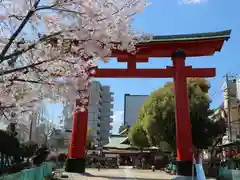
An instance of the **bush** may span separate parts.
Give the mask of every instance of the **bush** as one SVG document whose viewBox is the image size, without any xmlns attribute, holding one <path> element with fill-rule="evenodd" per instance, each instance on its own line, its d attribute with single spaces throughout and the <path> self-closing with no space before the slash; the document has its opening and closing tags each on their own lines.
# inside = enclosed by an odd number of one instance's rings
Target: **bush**
<svg viewBox="0 0 240 180">
<path fill-rule="evenodd" d="M 21 144 L 21 156 L 27 158 L 29 158 L 33 156 L 37 150 L 38 146 L 35 142 L 31 141 L 27 141 L 27 142 Z"/>
<path fill-rule="evenodd" d="M 20 155 L 19 148 L 20 150 L 20 144 L 17 138 L 9 133 L 9 132 L 2 130 L 0 130 L 0 144 L 2 144 L 2 146 L 0 146 L 0 152 L 9 156 L 16 156 Z"/>
</svg>

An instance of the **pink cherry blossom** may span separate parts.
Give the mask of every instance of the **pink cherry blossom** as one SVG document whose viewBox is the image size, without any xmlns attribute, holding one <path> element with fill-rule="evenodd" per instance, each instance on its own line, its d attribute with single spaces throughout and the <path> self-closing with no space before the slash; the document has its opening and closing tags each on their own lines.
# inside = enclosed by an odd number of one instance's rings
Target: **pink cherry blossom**
<svg viewBox="0 0 240 180">
<path fill-rule="evenodd" d="M 83 107 L 77 108 L 83 110 L 87 103 L 88 91 L 91 72 L 94 73 L 93 67 L 96 67 L 96 61 L 101 60 L 107 61 L 111 54 L 111 50 L 117 42 L 119 49 L 124 49 L 130 51 L 134 51 L 134 44 L 142 39 L 135 36 L 143 33 L 137 33 L 132 31 L 132 22 L 134 15 L 143 11 L 147 4 L 146 0 L 47 0 L 20 0 L 16 1 L 10 0 L 0 0 L 0 67 L 0 109 L 3 114 L 16 119 L 25 118 L 26 113 L 38 108 L 39 103 L 43 100 L 48 100 L 53 102 L 70 103 L 74 103 L 76 98 L 80 98 Z M 142 36 L 146 38 L 151 36 Z"/>
</svg>

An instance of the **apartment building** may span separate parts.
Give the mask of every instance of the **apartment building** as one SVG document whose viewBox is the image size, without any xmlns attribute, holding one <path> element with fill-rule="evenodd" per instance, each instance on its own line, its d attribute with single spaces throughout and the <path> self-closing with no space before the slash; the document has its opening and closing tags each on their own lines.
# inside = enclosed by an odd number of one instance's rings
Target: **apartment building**
<svg viewBox="0 0 240 180">
<path fill-rule="evenodd" d="M 100 140 L 103 146 L 104 145 L 109 143 L 110 132 L 112 129 L 113 128 L 111 124 L 113 121 L 113 117 L 112 119 L 113 113 L 113 103 L 112 105 L 113 98 L 112 94 L 114 93 L 110 92 L 110 86 L 102 86 L 101 96 L 102 98 L 100 112 Z"/>
<path fill-rule="evenodd" d="M 100 122 L 102 102 L 102 88 L 101 84 L 97 81 L 95 81 L 91 84 L 89 97 L 88 116 L 88 128 L 91 128 L 94 141 L 94 145 L 95 145 L 99 144 L 100 140 Z"/>
<path fill-rule="evenodd" d="M 112 128 L 111 124 L 113 120 L 111 116 L 113 115 L 113 111 L 112 110 L 113 106 L 112 102 L 113 102 L 112 92 L 110 92 L 110 86 L 105 86 L 101 85 L 101 83 L 97 81 L 93 81 L 91 85 L 89 94 L 90 94 L 89 100 L 88 111 L 88 128 L 92 128 L 92 134 L 94 141 L 93 140 L 93 145 L 99 145 L 100 143 L 103 145 L 107 144 L 109 140 L 110 132 Z M 65 132 L 68 132 L 68 135 L 65 133 L 66 140 L 67 139 L 71 138 L 70 137 L 72 126 L 72 119 L 73 105 L 66 105 L 63 110 L 63 114 L 65 118 L 64 121 L 64 126 Z M 64 142 L 68 143 L 68 140 Z"/>
</svg>

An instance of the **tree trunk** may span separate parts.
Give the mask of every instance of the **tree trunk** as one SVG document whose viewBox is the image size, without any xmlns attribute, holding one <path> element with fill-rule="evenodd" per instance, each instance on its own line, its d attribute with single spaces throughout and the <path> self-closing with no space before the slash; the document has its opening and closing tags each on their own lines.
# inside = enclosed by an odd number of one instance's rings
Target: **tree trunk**
<svg viewBox="0 0 240 180">
<path fill-rule="evenodd" d="M 48 137 L 49 136 L 45 135 L 44 143 L 45 147 L 47 147 Z"/>
<path fill-rule="evenodd" d="M 9 159 L 8 155 L 5 155 L 5 162 L 7 166 L 10 166 Z"/>
<path fill-rule="evenodd" d="M 1 170 L 3 170 L 4 166 L 4 155 L 5 154 L 1 153 Z"/>
<path fill-rule="evenodd" d="M 210 152 L 210 157 L 209 162 L 207 168 L 207 174 L 209 174 L 210 170 L 213 165 L 213 157 L 215 156 L 214 152 L 216 148 L 216 147 L 221 141 L 223 136 L 222 136 L 217 139 L 216 140 L 214 144 L 212 146 Z"/>
<path fill-rule="evenodd" d="M 212 165 L 214 154 L 214 150 L 215 150 L 217 145 L 221 142 L 222 138 L 222 137 L 223 136 L 219 137 L 220 138 L 216 140 L 211 149 L 210 154 L 210 162 L 209 163 L 211 167 Z"/>
</svg>

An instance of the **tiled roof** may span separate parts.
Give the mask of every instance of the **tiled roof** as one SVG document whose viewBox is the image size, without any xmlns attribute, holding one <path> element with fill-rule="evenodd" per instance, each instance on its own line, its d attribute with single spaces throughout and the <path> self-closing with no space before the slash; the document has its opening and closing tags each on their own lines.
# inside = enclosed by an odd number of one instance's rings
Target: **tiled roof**
<svg viewBox="0 0 240 180">
<path fill-rule="evenodd" d="M 140 148 L 136 147 L 135 147 L 127 143 L 130 141 L 128 141 L 128 137 L 123 136 L 119 135 L 112 135 L 109 139 L 109 143 L 105 145 L 104 144 L 104 148 L 111 149 L 117 149 L 121 150 L 134 149 L 136 150 Z M 160 150 L 161 149 L 164 151 L 168 151 L 169 149 L 169 147 L 167 143 L 163 142 L 161 142 L 161 146 Z M 156 150 L 159 148 L 157 147 L 151 146 L 153 147 L 144 148 L 144 150 Z"/>
<path fill-rule="evenodd" d="M 113 136 L 109 138 L 109 143 L 104 146 L 106 148 L 110 148 L 125 149 L 132 148 L 134 147 L 128 144 L 124 144 L 124 140 L 125 142 L 127 137 L 115 136 Z"/>
<path fill-rule="evenodd" d="M 125 135 L 123 134 L 128 132 L 128 129 L 125 129 L 118 134 L 123 135 Z"/>
<path fill-rule="evenodd" d="M 172 42 L 187 41 L 191 41 L 208 40 L 212 40 L 216 39 L 223 40 L 227 40 L 230 38 L 231 30 L 225 30 L 227 31 L 212 32 L 204 33 L 188 34 L 170 35 L 152 36 L 154 37 L 150 40 L 143 41 L 138 44 L 142 44 L 155 43 L 164 42 Z"/>
</svg>

